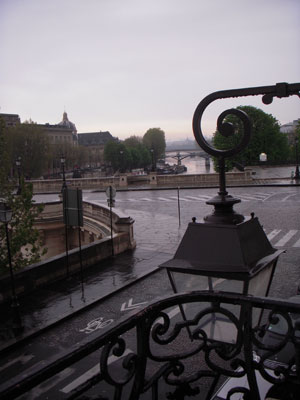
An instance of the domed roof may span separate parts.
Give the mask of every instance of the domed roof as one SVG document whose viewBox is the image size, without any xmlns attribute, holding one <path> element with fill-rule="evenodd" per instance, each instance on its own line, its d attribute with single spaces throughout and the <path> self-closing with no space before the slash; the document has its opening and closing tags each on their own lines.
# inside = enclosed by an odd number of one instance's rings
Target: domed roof
<svg viewBox="0 0 300 400">
<path fill-rule="evenodd" d="M 77 133 L 77 130 L 75 124 L 73 122 L 69 121 L 67 114 L 66 110 L 65 112 L 64 110 L 63 116 L 63 120 L 59 123 L 57 124 L 60 126 L 64 126 L 68 128 L 72 129 L 73 134 L 74 133 Z"/>
</svg>

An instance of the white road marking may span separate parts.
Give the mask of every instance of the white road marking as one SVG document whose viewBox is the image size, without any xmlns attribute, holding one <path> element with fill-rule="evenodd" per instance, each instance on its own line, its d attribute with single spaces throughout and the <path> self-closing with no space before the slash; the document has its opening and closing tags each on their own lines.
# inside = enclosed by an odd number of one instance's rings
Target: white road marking
<svg viewBox="0 0 300 400">
<path fill-rule="evenodd" d="M 179 197 L 179 200 L 182 201 L 190 202 L 192 200 L 187 199 L 183 197 Z M 173 198 L 175 200 L 178 200 L 178 197 L 174 196 L 170 196 L 170 200 L 171 198 L 173 202 Z"/>
<path fill-rule="evenodd" d="M 282 231 L 280 230 L 274 230 L 270 232 L 267 236 L 267 237 L 269 240 L 270 241 Z"/>
<path fill-rule="evenodd" d="M 186 198 L 199 201 L 206 201 L 210 199 L 211 199 L 212 196 L 196 196 L 198 197 L 194 196 L 185 196 Z"/>
<path fill-rule="evenodd" d="M 254 196 L 246 195 L 242 194 L 244 195 L 239 195 L 235 197 L 242 199 L 244 201 L 252 201 L 250 200 L 254 201 L 263 200 L 261 199 L 255 198 Z"/>
<path fill-rule="evenodd" d="M 171 198 L 157 197 L 157 199 L 161 201 L 165 201 L 169 202 L 170 201 L 174 201 L 169 199 Z"/>
<path fill-rule="evenodd" d="M 138 308 L 142 305 L 146 304 L 147 302 L 147 301 L 139 303 L 133 304 L 133 298 L 130 298 L 128 302 L 128 306 L 126 302 L 123 303 L 121 307 L 121 311 L 126 311 L 131 310 L 137 308 Z"/>
<path fill-rule="evenodd" d="M 99 318 L 93 319 L 93 320 L 88 322 L 86 327 L 82 329 L 78 330 L 81 332 L 85 332 L 87 334 L 91 333 L 99 329 L 102 329 L 110 325 L 115 320 L 111 319 L 106 320 L 105 321 L 103 317 L 97 317 Z"/>
<path fill-rule="evenodd" d="M 284 235 L 284 237 L 279 240 L 274 246 L 276 247 L 280 247 L 285 245 L 298 231 L 296 230 L 290 230 L 289 232 Z"/>
<path fill-rule="evenodd" d="M 100 363 L 98 363 L 70 383 L 66 386 L 60 390 L 60 391 L 64 393 L 68 393 L 75 389 L 87 380 L 100 373 Z M 112 364 L 112 363 L 121 358 L 113 355 L 111 355 L 108 359 L 108 365 Z M 128 349 L 127 349 L 121 357 L 125 357 L 127 354 L 132 353 L 132 350 Z"/>
<path fill-rule="evenodd" d="M 24 355 L 24 354 L 17 357 L 15 358 L 7 362 L 7 363 L 0 367 L 0 371 L 2 371 L 14 364 L 18 362 L 19 362 L 23 365 L 29 361 L 33 358 L 36 357 L 32 354 Z"/>
<path fill-rule="evenodd" d="M 288 195 L 281 200 L 283 202 L 287 200 L 291 197 L 293 197 L 297 195 L 295 194 L 290 194 Z"/>
<path fill-rule="evenodd" d="M 292 246 L 295 247 L 300 247 L 300 239 Z"/>
<path fill-rule="evenodd" d="M 44 382 L 40 385 L 35 388 L 34 388 L 29 392 L 26 395 L 26 400 L 33 400 L 39 398 L 39 395 L 45 394 L 44 393 L 54 387 L 61 381 L 65 379 L 73 373 L 74 373 L 74 369 L 72 368 L 66 368 L 66 369 L 55 375 L 51 377 L 48 381 Z"/>
</svg>

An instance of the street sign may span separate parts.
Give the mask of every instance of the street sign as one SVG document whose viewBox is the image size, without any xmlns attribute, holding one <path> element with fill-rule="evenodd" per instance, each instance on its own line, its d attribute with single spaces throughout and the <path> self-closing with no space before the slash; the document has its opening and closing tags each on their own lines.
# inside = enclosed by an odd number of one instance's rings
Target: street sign
<svg viewBox="0 0 300 400">
<path fill-rule="evenodd" d="M 114 207 L 115 205 L 115 200 L 113 199 L 108 198 L 107 201 L 109 207 Z"/>
<path fill-rule="evenodd" d="M 108 188 L 107 186 L 106 192 L 107 198 L 109 198 L 114 199 L 116 196 L 116 191 L 115 187 L 111 186 L 109 186 Z"/>
<path fill-rule="evenodd" d="M 65 188 L 63 191 L 63 199 L 64 223 L 69 226 L 83 226 L 83 222 L 82 199 L 82 190 L 73 188 Z"/>
<path fill-rule="evenodd" d="M 107 199 L 108 205 L 110 209 L 110 219 L 111 237 L 112 251 L 112 255 L 114 258 L 114 253 L 113 234 L 113 224 L 112 209 L 115 205 L 115 203 L 116 189 L 112 186 L 110 185 L 106 190 Z"/>
</svg>

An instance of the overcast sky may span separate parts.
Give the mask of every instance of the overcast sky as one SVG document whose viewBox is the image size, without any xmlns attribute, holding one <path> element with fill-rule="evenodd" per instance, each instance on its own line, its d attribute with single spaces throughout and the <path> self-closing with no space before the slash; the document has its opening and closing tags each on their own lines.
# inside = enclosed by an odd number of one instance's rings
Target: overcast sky
<svg viewBox="0 0 300 400">
<path fill-rule="evenodd" d="M 242 87 L 272 85 L 278 82 L 300 82 L 300 0 L 0 0 L 0 113 L 18 113 L 22 121 L 30 118 L 35 122 L 55 124 L 61 121 L 64 109 L 79 132 L 108 131 L 122 139 L 134 134 L 142 136 L 150 127 L 159 127 L 165 131 L 167 140 L 193 137 L 191 125 L 194 110 L 202 98 L 214 91 Z M 254 105 L 275 116 L 282 125 L 300 117 L 300 99 L 295 97 L 287 99 L 275 99 L 272 105 L 264 106 L 258 98 L 222 101 L 209 109 L 204 117 L 204 131 L 207 135 L 214 131 L 219 113 L 227 108 L 243 104 Z"/>
</svg>

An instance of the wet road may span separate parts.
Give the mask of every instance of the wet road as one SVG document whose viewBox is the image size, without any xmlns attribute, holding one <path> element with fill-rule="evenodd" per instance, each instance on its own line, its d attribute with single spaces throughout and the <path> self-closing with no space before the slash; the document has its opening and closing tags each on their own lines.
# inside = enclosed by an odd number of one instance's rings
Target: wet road
<svg viewBox="0 0 300 400">
<path fill-rule="evenodd" d="M 106 329 L 111 326 L 123 316 L 159 297 L 163 294 L 168 295 L 172 293 L 171 287 L 164 271 L 157 271 L 145 279 L 132 286 L 118 292 L 118 294 L 105 300 L 81 314 L 26 342 L 23 347 L 11 352 L 1 359 L 0 366 L 1 376 L 4 380 L 49 357 L 98 332 Z M 204 203 L 216 193 L 216 189 L 180 190 L 181 227 L 178 225 L 177 190 L 166 190 L 134 192 L 117 192 L 116 207 L 135 219 L 135 234 L 138 246 L 147 250 L 162 251 L 172 256 L 179 243 L 189 221 L 194 216 L 199 220 L 212 211 L 210 206 Z M 287 253 L 281 256 L 271 289 L 270 296 L 287 298 L 295 294 L 300 278 L 300 218 L 299 214 L 300 198 L 300 188 L 238 188 L 230 189 L 230 194 L 242 198 L 242 202 L 234 208 L 245 215 L 255 212 L 274 246 L 287 249 Z M 57 399 L 64 398 L 68 393 L 99 368 L 98 363 L 99 357 L 97 353 L 69 368 L 34 390 L 23 398 Z M 84 199 L 102 204 L 106 203 L 105 193 L 84 193 Z"/>
<path fill-rule="evenodd" d="M 178 200 L 178 190 L 117 191 L 115 211 L 119 210 L 135 219 L 134 230 L 138 246 L 146 249 L 173 253 L 176 249 L 189 222 L 195 217 L 198 221 L 211 212 L 212 208 L 204 203 L 217 194 L 217 189 L 207 189 L 183 189 L 179 190 L 180 208 L 180 227 L 179 223 Z M 299 221 L 300 187 L 252 187 L 242 188 L 229 188 L 229 194 L 241 199 L 242 203 L 235 205 L 235 210 L 249 216 L 251 212 L 255 212 L 266 229 L 278 232 L 272 232 L 272 240 L 278 239 L 275 244 L 286 234 L 291 235 L 289 240 L 280 242 L 284 245 L 298 246 L 300 219 Z M 84 200 L 104 205 L 108 204 L 105 192 L 83 192 Z M 59 199 L 57 195 L 39 195 L 35 197 L 36 201 L 51 201 Z"/>
</svg>

